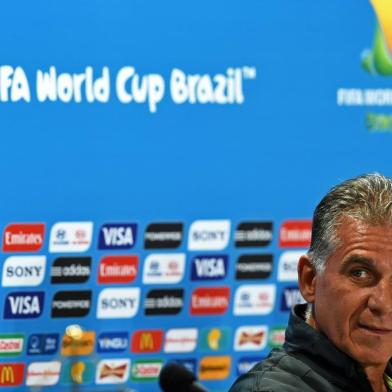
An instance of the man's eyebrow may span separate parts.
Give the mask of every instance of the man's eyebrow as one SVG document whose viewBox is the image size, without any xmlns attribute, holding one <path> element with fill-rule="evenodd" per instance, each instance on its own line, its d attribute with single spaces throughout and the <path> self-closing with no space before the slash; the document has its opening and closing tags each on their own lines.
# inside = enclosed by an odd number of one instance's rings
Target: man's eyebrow
<svg viewBox="0 0 392 392">
<path fill-rule="evenodd" d="M 346 259 L 342 262 L 341 269 L 344 269 L 353 264 L 359 264 L 364 265 L 370 268 L 375 268 L 375 263 L 373 259 L 360 255 L 352 254 L 354 255 L 351 255 Z"/>
</svg>

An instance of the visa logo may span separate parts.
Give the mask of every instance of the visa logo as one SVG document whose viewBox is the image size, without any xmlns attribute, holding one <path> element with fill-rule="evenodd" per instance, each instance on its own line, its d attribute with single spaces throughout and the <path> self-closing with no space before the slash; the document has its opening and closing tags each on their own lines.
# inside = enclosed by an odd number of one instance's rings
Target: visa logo
<svg viewBox="0 0 392 392">
<path fill-rule="evenodd" d="M 292 307 L 298 304 L 301 304 L 306 302 L 302 296 L 298 287 L 289 287 L 284 289 L 282 293 L 281 302 L 281 311 L 290 311 Z"/>
<path fill-rule="evenodd" d="M 228 257 L 227 255 L 203 255 L 194 257 L 192 261 L 191 280 L 214 280 L 221 279 L 225 278 L 227 273 Z"/>
<path fill-rule="evenodd" d="M 44 301 L 44 292 L 15 292 L 7 295 L 5 303 L 4 314 L 4 319 L 25 318 L 36 318 L 40 316 L 42 312 Z"/>
<path fill-rule="evenodd" d="M 100 230 L 99 236 L 99 240 L 98 249 L 131 249 L 135 244 L 136 240 L 137 224 L 103 224 Z"/>
</svg>

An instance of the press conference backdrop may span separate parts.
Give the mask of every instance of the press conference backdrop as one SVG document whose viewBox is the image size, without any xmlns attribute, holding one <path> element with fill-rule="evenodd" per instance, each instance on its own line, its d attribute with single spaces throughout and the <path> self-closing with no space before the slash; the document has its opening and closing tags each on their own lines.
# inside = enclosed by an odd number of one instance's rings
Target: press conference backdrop
<svg viewBox="0 0 392 392">
<path fill-rule="evenodd" d="M 158 391 L 157 377 L 163 364 L 176 360 L 190 368 L 210 391 L 225 391 L 237 377 L 282 342 L 290 306 L 302 300 L 296 284 L 296 263 L 309 244 L 312 210 L 324 193 L 337 182 L 364 172 L 378 171 L 392 176 L 390 157 L 392 124 L 392 0 L 332 0 L 325 2 L 311 0 L 162 2 L 158 1 L 36 1 L 2 3 L 0 30 L 0 163 L 1 167 L 0 222 L 2 233 L 0 311 L 0 387 L 12 391 Z"/>
</svg>

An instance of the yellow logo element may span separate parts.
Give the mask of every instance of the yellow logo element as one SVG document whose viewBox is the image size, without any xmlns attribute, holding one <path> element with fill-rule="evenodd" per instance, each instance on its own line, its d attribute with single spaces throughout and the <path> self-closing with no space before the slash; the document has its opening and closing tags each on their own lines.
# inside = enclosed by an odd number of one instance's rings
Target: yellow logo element
<svg viewBox="0 0 392 392">
<path fill-rule="evenodd" d="M 231 367 L 231 356 L 208 356 L 210 357 L 205 357 L 201 359 L 200 363 L 199 372 L 199 380 L 221 380 L 225 379 L 229 376 Z"/>
<path fill-rule="evenodd" d="M 95 339 L 95 331 L 84 331 L 82 337 L 78 339 L 75 339 L 67 335 L 63 336 L 61 351 L 61 355 L 66 356 L 88 355 L 92 353 L 94 349 Z"/>
<path fill-rule="evenodd" d="M 74 382 L 78 384 L 82 384 L 83 382 L 83 374 L 85 370 L 86 367 L 84 363 L 80 361 L 75 363 L 74 363 L 71 368 L 71 377 Z"/>
<path fill-rule="evenodd" d="M 207 338 L 209 347 L 213 350 L 218 350 L 219 348 L 220 342 L 222 335 L 221 330 L 217 328 L 213 328 L 208 334 Z"/>
<path fill-rule="evenodd" d="M 142 350 L 154 350 L 154 342 L 151 333 L 142 333 L 140 340 L 139 349 Z"/>
<path fill-rule="evenodd" d="M 3 384 L 14 384 L 15 382 L 15 377 L 13 368 L 10 366 L 4 366 L 2 369 L 0 379 L 0 383 Z"/>
</svg>

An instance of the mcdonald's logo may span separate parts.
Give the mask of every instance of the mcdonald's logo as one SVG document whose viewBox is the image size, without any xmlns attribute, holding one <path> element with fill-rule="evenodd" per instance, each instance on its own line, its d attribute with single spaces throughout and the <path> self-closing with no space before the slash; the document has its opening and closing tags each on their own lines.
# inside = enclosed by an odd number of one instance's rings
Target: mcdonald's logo
<svg viewBox="0 0 392 392">
<path fill-rule="evenodd" d="M 135 332 L 132 338 L 131 351 L 135 353 L 149 353 L 158 352 L 161 350 L 163 341 L 163 330 L 142 330 Z"/>
<path fill-rule="evenodd" d="M 0 366 L 0 386 L 16 386 L 22 384 L 23 380 L 25 364 L 21 363 L 2 363 Z"/>
</svg>

